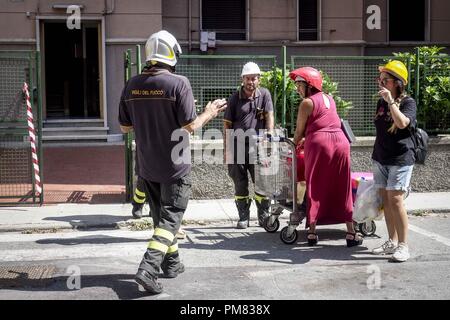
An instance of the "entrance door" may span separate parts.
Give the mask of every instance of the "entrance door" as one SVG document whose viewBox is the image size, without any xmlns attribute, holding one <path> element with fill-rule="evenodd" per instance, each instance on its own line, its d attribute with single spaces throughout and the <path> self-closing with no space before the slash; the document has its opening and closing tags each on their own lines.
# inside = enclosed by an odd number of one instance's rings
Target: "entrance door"
<svg viewBox="0 0 450 320">
<path fill-rule="evenodd" d="M 100 79 L 99 56 L 99 22 L 81 22 L 81 29 L 68 29 L 65 22 L 52 22 L 44 22 L 45 95 L 46 115 L 46 119 L 100 118 Z"/>
</svg>

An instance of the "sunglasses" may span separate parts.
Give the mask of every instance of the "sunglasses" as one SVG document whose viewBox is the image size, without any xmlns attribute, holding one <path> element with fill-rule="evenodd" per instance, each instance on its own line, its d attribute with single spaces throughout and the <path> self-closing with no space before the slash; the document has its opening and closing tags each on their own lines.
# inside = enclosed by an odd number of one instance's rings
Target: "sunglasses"
<svg viewBox="0 0 450 320">
<path fill-rule="evenodd" d="M 302 81 L 298 81 L 294 82 L 296 87 L 300 87 L 302 85 L 306 85 L 306 83 Z"/>
<path fill-rule="evenodd" d="M 388 85 L 386 84 L 390 81 L 394 81 L 396 79 L 390 78 L 376 78 L 376 80 L 377 82 L 382 84 L 383 85 Z"/>
</svg>

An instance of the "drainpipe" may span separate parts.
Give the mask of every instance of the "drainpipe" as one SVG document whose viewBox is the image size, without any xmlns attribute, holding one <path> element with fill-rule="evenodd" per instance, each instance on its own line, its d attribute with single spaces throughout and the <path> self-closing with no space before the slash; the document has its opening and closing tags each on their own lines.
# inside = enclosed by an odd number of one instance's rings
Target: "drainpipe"
<svg viewBox="0 0 450 320">
<path fill-rule="evenodd" d="M 247 0 L 246 4 L 247 6 L 247 18 L 246 16 L 247 25 L 246 40 L 249 41 L 250 41 L 250 0 Z"/>
<path fill-rule="evenodd" d="M 428 0 L 427 3 L 427 23 L 426 21 L 427 28 L 427 32 L 425 41 L 431 42 L 431 0 Z"/>
<path fill-rule="evenodd" d="M 105 8 L 103 12 L 103 16 L 104 15 L 112 14 L 114 12 L 115 8 L 115 0 L 112 0 L 112 9 L 108 11 L 108 9 L 107 0 L 105 0 L 104 3 L 104 8 Z"/>
<path fill-rule="evenodd" d="M 188 52 L 190 55 L 192 48 L 192 0 L 188 0 Z"/>
</svg>

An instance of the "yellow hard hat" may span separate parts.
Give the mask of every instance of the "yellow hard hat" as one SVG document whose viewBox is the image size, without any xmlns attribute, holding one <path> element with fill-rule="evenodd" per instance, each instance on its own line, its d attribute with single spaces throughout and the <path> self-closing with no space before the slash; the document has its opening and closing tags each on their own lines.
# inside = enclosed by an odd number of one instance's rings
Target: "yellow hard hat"
<svg viewBox="0 0 450 320">
<path fill-rule="evenodd" d="M 379 67 L 379 71 L 382 72 L 386 72 L 398 78 L 403 81 L 405 85 L 408 83 L 408 72 L 406 67 L 404 63 L 400 61 L 396 60 L 390 60 L 386 65 L 382 66 Z"/>
</svg>

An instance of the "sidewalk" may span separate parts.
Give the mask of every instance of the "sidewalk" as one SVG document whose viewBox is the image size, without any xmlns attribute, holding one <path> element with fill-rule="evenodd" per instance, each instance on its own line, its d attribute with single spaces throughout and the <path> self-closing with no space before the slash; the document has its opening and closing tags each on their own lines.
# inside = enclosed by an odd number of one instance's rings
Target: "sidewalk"
<svg viewBox="0 0 450 320">
<path fill-rule="evenodd" d="M 47 205 L 40 207 L 0 207 L 0 232 L 19 231 L 30 229 L 39 229 L 108 228 L 116 228 L 120 223 L 131 219 L 131 204 L 59 204 L 57 205 Z M 183 219 L 188 223 L 198 223 L 210 221 L 237 221 L 238 217 L 233 199 L 215 199 L 213 200 L 191 200 Z M 406 206 L 409 213 L 425 211 L 438 212 L 450 212 L 450 192 L 436 192 L 434 193 L 412 193 L 406 200 Z M 256 220 L 256 208 L 252 204 L 251 211 L 251 218 Z M 282 217 L 289 217 L 285 213 Z"/>
</svg>

